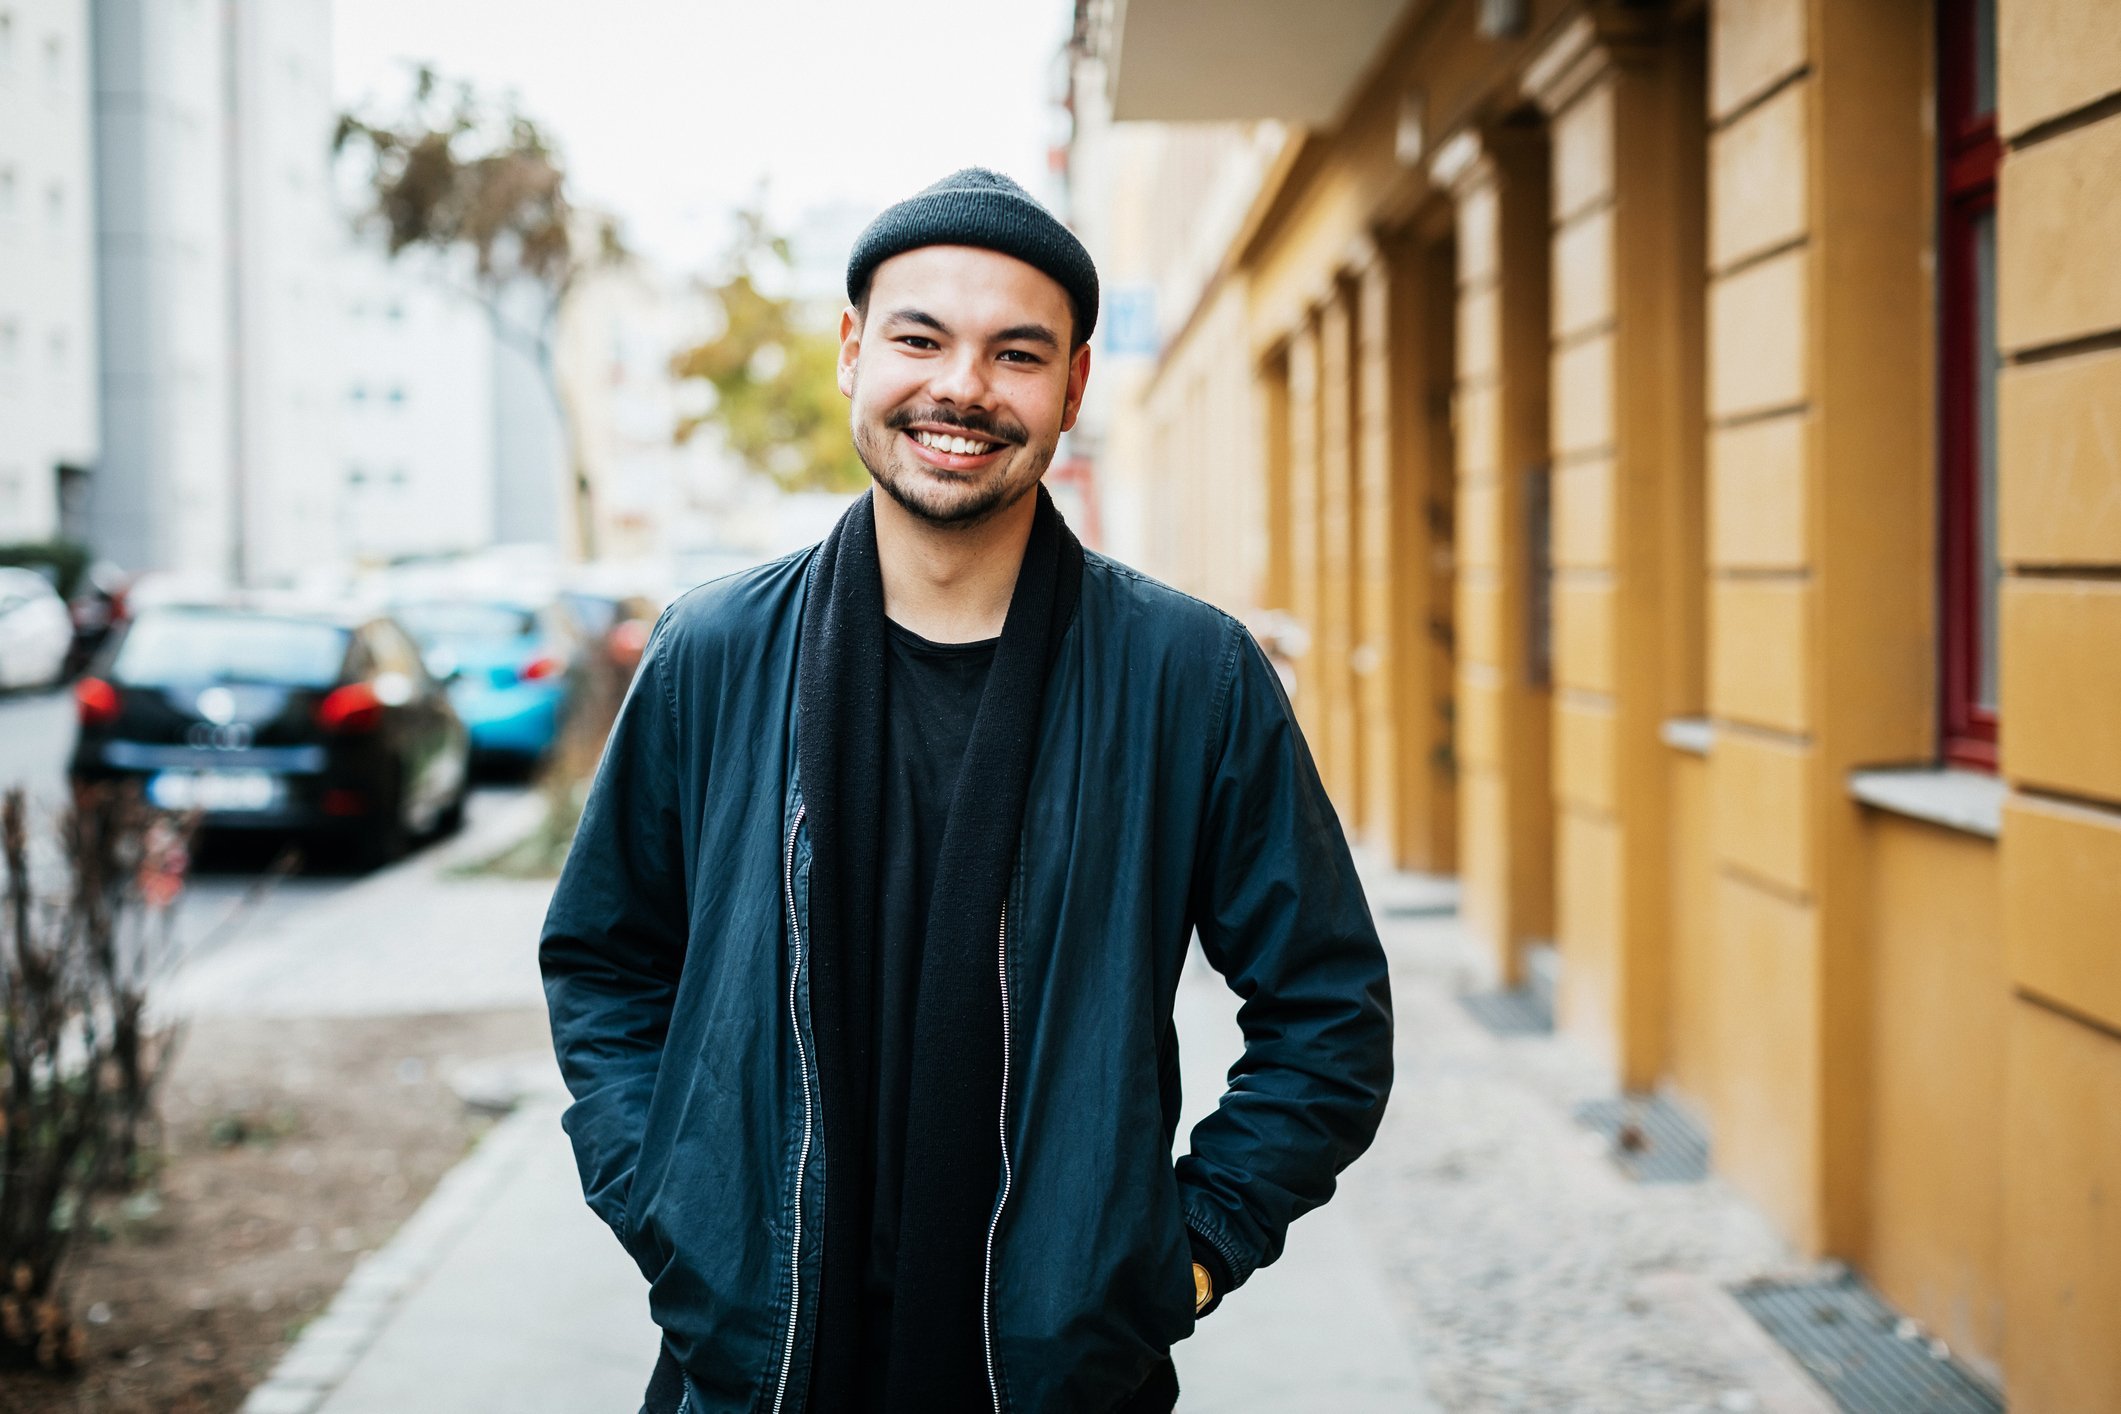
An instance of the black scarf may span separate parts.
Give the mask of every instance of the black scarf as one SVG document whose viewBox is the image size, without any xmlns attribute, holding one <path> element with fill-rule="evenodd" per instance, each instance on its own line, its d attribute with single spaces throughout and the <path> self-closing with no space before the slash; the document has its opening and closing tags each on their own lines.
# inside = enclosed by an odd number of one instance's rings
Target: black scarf
<svg viewBox="0 0 2121 1414">
<path fill-rule="evenodd" d="M 957 1409 L 986 1385 L 982 1324 L 985 1242 L 994 1202 L 1003 1076 L 999 933 L 1034 757 L 1048 671 L 1080 597 L 1083 552 L 1041 486 L 1029 541 L 964 756 L 943 837 L 918 982 L 886 1407 L 893 1412 Z M 872 1013 L 882 800 L 886 631 L 871 492 L 851 506 L 817 552 L 800 629 L 798 769 L 812 845 L 808 955 L 827 1169 L 822 1278 L 809 1409 L 828 1414 L 856 1407 L 862 1385 L 858 1341 L 875 1149 L 870 1106 L 875 1047 Z"/>
</svg>

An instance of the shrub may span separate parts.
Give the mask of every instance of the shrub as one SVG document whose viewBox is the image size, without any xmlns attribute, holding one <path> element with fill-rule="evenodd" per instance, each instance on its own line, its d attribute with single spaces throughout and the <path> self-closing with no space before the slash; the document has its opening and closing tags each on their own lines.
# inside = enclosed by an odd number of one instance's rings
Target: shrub
<svg viewBox="0 0 2121 1414">
<path fill-rule="evenodd" d="M 0 543 L 0 566 L 29 568 L 41 571 L 50 578 L 61 597 L 70 599 L 78 588 L 92 558 L 86 546 L 70 540 L 49 541 Z"/>
<path fill-rule="evenodd" d="M 184 884 L 191 830 L 187 823 L 146 808 L 135 793 L 97 787 L 78 792 L 57 830 L 65 889 L 42 895 L 33 876 L 31 835 L 23 791 L 9 790 L 0 803 L 0 1041 L 5 1051 L 4 1096 L 0 1096 L 0 1362 L 63 1368 L 79 1360 L 84 1343 L 57 1290 L 61 1266 L 95 1193 L 113 1178 L 129 1172 L 176 1034 L 148 1015 L 148 988 L 172 955 L 173 906 Z"/>
</svg>

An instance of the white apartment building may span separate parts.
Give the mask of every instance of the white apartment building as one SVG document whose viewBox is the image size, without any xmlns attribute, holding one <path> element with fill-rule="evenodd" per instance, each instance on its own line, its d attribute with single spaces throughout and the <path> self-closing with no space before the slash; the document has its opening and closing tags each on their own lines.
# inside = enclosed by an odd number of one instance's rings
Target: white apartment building
<svg viewBox="0 0 2121 1414">
<path fill-rule="evenodd" d="M 339 473 L 335 497 L 348 551 L 360 563 L 376 565 L 418 556 L 484 549 L 494 541 L 496 510 L 494 386 L 496 350 L 485 311 L 459 287 L 453 287 L 443 261 L 412 250 L 392 260 L 373 244 L 349 250 L 345 261 Z"/>
<path fill-rule="evenodd" d="M 338 517 L 341 259 L 347 238 L 332 186 L 330 145 L 336 118 L 332 89 L 330 0 L 244 0 L 229 7 L 234 26 L 224 32 L 233 100 L 230 112 L 230 248 L 236 440 L 231 472 L 238 515 L 235 577 L 251 583 L 288 580 L 306 568 L 344 558 Z"/>
<path fill-rule="evenodd" d="M 98 553 L 131 569 L 165 569 L 202 577 L 264 582 L 336 560 L 338 374 L 335 369 L 339 224 L 329 182 L 331 126 L 329 0 L 95 0 L 93 7 L 103 452 L 91 484 L 86 534 Z"/>
<path fill-rule="evenodd" d="M 0 0 L 0 541 L 47 540 L 64 527 L 63 492 L 79 486 L 98 453 L 96 315 L 88 0 Z"/>
<path fill-rule="evenodd" d="M 494 444 L 494 543 L 544 545 L 572 553 L 581 547 L 566 428 L 546 374 L 531 349 L 546 321 L 550 303 L 545 289 L 526 279 L 498 292 L 497 308 L 513 336 L 493 341 L 491 418 Z"/>
<path fill-rule="evenodd" d="M 99 554 L 129 569 L 167 569 L 197 576 L 226 576 L 233 566 L 235 492 L 229 474 L 234 451 L 231 376 L 225 58 L 221 8 L 199 0 L 100 0 L 93 5 L 102 445 L 88 500 L 88 540 Z"/>
</svg>

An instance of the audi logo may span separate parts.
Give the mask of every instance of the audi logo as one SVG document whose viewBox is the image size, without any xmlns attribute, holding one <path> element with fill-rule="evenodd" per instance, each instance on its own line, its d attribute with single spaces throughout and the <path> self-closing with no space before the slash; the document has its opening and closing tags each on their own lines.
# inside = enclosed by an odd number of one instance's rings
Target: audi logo
<svg viewBox="0 0 2121 1414">
<path fill-rule="evenodd" d="M 253 729 L 249 724 L 241 723 L 220 724 L 198 723 L 187 729 L 187 743 L 196 748 L 222 750 L 247 750 L 253 745 Z"/>
</svg>

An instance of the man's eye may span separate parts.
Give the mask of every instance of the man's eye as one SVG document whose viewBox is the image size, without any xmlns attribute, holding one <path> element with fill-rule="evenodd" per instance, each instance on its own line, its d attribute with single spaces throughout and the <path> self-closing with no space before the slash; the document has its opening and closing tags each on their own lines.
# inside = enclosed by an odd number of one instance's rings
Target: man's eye
<svg viewBox="0 0 2121 1414">
<path fill-rule="evenodd" d="M 1043 363 L 1043 359 L 1031 352 L 1024 350 L 1005 350 L 999 356 L 1002 360 L 1035 366 Z"/>
<path fill-rule="evenodd" d="M 903 345 L 921 350 L 933 350 L 940 346 L 933 340 L 924 336 L 912 335 L 903 335 L 898 337 L 896 341 Z"/>
</svg>

